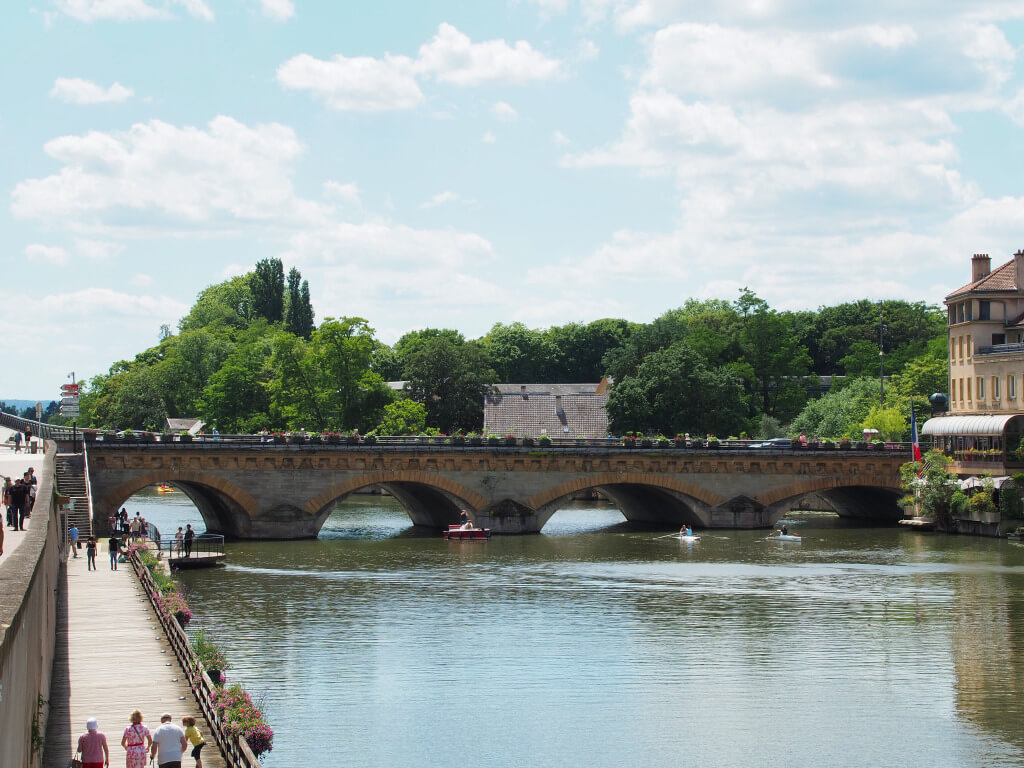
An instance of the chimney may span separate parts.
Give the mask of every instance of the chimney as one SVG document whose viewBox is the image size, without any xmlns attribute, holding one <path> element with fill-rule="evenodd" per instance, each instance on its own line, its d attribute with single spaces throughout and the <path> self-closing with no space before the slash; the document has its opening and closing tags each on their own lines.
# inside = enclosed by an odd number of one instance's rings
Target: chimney
<svg viewBox="0 0 1024 768">
<path fill-rule="evenodd" d="M 1020 249 L 1014 255 L 1015 277 L 1015 287 L 1019 293 L 1024 292 L 1024 249 Z"/>
<path fill-rule="evenodd" d="M 559 414 L 563 413 L 562 402 L 562 395 L 555 395 L 555 405 L 556 413 Z"/>
<path fill-rule="evenodd" d="M 991 270 L 991 260 L 988 254 L 974 254 L 972 258 L 972 282 L 976 282 L 989 274 Z"/>
<path fill-rule="evenodd" d="M 521 385 L 520 391 L 523 399 L 527 399 L 527 389 L 526 385 Z"/>
</svg>

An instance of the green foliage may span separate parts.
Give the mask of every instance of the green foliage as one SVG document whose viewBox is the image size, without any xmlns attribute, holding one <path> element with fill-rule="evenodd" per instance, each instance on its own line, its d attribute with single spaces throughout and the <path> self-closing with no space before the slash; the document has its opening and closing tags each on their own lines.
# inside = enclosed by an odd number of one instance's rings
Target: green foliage
<svg viewBox="0 0 1024 768">
<path fill-rule="evenodd" d="M 398 399 L 384 406 L 381 422 L 374 431 L 379 435 L 413 435 L 422 433 L 426 427 L 427 409 L 422 403 L 407 399 Z"/>
<path fill-rule="evenodd" d="M 545 333 L 527 328 L 524 324 L 517 322 L 510 325 L 495 324 L 481 342 L 493 364 L 499 381 L 504 382 L 548 382 L 557 378 L 560 366 L 560 350 Z"/>
<path fill-rule="evenodd" d="M 861 430 L 878 429 L 880 439 L 890 441 L 901 441 L 907 438 L 909 430 L 908 417 L 900 409 L 893 407 L 887 407 L 873 406 L 861 424 Z"/>
<path fill-rule="evenodd" d="M 308 281 L 301 280 L 301 274 L 297 268 L 292 267 L 288 274 L 287 285 L 287 291 L 285 296 L 283 316 L 284 327 L 290 332 L 297 336 L 308 339 L 314 330 L 314 312 L 310 302 Z"/>
<path fill-rule="evenodd" d="M 265 318 L 269 323 L 282 322 L 284 309 L 284 289 L 285 283 L 283 265 L 280 259 L 273 258 L 260 260 L 249 277 L 249 282 L 253 305 L 253 314 Z"/>
<path fill-rule="evenodd" d="M 984 487 L 978 490 L 970 497 L 969 504 L 969 508 L 975 517 L 982 517 L 996 514 L 998 510 L 994 502 L 992 490 L 988 487 Z"/>
<path fill-rule="evenodd" d="M 835 389 L 815 400 L 810 401 L 796 417 L 789 428 L 792 434 L 803 433 L 808 436 L 861 437 L 862 424 L 873 407 L 879 401 L 878 383 L 869 379 L 858 379 L 847 383 L 841 388 Z"/>
<path fill-rule="evenodd" d="M 744 422 L 745 405 L 742 389 L 726 367 L 710 367 L 702 356 L 684 341 L 670 347 L 647 355 L 635 374 L 617 383 L 610 393 L 607 405 L 612 431 L 619 434 L 628 432 L 677 434 L 682 432 L 725 434 L 740 431 Z"/>
<path fill-rule="evenodd" d="M 253 295 L 251 289 L 251 274 L 232 278 L 221 283 L 208 287 L 201 292 L 189 313 L 179 323 L 179 330 L 184 331 L 210 327 L 244 328 L 251 322 L 253 311 Z M 161 342 L 170 337 L 169 330 L 167 334 L 161 333 Z"/>
<path fill-rule="evenodd" d="M 1013 475 L 1010 482 L 1004 482 L 999 491 L 999 502 L 1000 510 L 1004 516 L 1015 519 L 1024 519 L 1024 473 L 1018 473 Z"/>
<path fill-rule="evenodd" d="M 960 492 L 958 479 L 947 470 L 951 460 L 936 449 L 923 454 L 922 462 L 909 462 L 901 466 L 900 472 L 903 488 L 916 498 L 921 516 L 934 518 L 943 526 L 948 526 L 952 515 L 954 496 Z"/>
<path fill-rule="evenodd" d="M 482 426 L 484 397 L 498 379 L 483 349 L 476 343 L 458 343 L 448 335 L 439 335 L 428 339 L 407 357 L 406 372 L 408 377 L 407 394 L 409 398 L 423 404 L 427 411 L 427 424 L 444 432 L 479 430 Z"/>
</svg>

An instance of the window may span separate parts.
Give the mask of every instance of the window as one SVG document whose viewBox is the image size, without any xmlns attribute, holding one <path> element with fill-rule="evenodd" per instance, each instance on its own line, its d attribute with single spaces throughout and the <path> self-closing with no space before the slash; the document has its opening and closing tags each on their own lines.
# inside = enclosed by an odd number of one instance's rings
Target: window
<svg viewBox="0 0 1024 768">
<path fill-rule="evenodd" d="M 964 401 L 964 382 L 963 378 L 959 378 L 959 399 L 961 403 Z"/>
<path fill-rule="evenodd" d="M 956 341 L 951 336 L 949 341 L 950 355 L 950 359 L 951 361 L 955 360 L 956 356 Z"/>
<path fill-rule="evenodd" d="M 959 349 L 958 357 L 962 360 L 964 356 L 963 351 L 963 335 L 958 338 L 958 351 Z"/>
<path fill-rule="evenodd" d="M 970 402 L 972 401 L 972 386 L 971 379 L 967 377 L 966 381 L 967 389 L 967 401 Z"/>
<path fill-rule="evenodd" d="M 996 376 L 991 376 L 991 391 L 993 400 L 1000 400 L 1000 377 Z"/>
<path fill-rule="evenodd" d="M 978 376 L 976 384 L 977 384 L 977 399 L 981 400 L 985 400 L 985 380 L 983 376 Z"/>
<path fill-rule="evenodd" d="M 990 320 L 991 318 L 990 302 L 982 299 L 979 303 L 979 320 Z"/>
<path fill-rule="evenodd" d="M 1016 386 L 1015 375 L 1007 375 L 1007 399 L 1015 399 L 1016 395 Z"/>
<path fill-rule="evenodd" d="M 992 345 L 1006 344 L 1006 338 L 1005 334 L 992 334 Z"/>
</svg>

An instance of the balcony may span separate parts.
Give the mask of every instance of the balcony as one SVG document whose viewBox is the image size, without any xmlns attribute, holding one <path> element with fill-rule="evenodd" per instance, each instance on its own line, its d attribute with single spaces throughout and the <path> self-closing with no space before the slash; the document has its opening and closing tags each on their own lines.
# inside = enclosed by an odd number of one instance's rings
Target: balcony
<svg viewBox="0 0 1024 768">
<path fill-rule="evenodd" d="M 976 347 L 974 352 L 975 356 L 993 355 L 1004 354 L 1024 353 L 1024 343 L 1008 343 Z"/>
</svg>

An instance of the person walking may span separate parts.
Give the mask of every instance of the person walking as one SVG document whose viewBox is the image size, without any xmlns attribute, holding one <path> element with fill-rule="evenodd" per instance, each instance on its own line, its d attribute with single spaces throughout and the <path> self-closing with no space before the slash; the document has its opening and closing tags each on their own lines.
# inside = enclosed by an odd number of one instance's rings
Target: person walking
<svg viewBox="0 0 1024 768">
<path fill-rule="evenodd" d="M 155 757 L 157 765 L 161 768 L 181 768 L 181 761 L 183 754 L 187 747 L 187 742 L 184 730 L 174 723 L 171 714 L 165 712 L 161 717 L 161 725 L 153 732 L 150 753 L 151 759 Z"/>
<path fill-rule="evenodd" d="M 94 537 L 89 537 L 86 544 L 87 560 L 87 570 L 96 570 L 96 563 L 95 563 L 97 544 Z"/>
<path fill-rule="evenodd" d="M 175 551 L 178 556 L 180 556 L 182 551 L 183 539 L 183 529 L 179 526 L 175 535 Z"/>
<path fill-rule="evenodd" d="M 24 484 L 22 479 L 18 478 L 15 482 L 10 491 L 10 496 L 13 509 L 12 514 L 12 525 L 15 530 L 24 530 L 24 521 L 27 514 L 28 492 L 28 487 Z"/>
<path fill-rule="evenodd" d="M 15 447 L 14 453 L 21 453 L 21 446 L 23 437 L 21 432 L 16 430 L 13 435 Z"/>
<path fill-rule="evenodd" d="M 138 538 L 141 526 L 141 518 L 140 513 L 137 512 L 135 517 L 131 519 L 130 526 L 130 530 L 131 538 L 133 541 Z"/>
<path fill-rule="evenodd" d="M 118 570 L 117 565 L 117 557 L 118 559 L 120 541 L 115 532 L 108 541 L 108 549 L 110 561 L 110 568 L 115 571 Z"/>
<path fill-rule="evenodd" d="M 202 768 L 201 751 L 206 742 L 196 726 L 196 720 L 192 717 L 183 717 L 182 722 L 185 727 L 185 735 L 193 747 L 191 752 L 191 756 L 196 762 L 196 768 Z"/>
<path fill-rule="evenodd" d="M 68 531 L 68 536 L 70 548 L 74 558 L 78 557 L 77 553 L 79 541 L 79 530 L 73 522 Z"/>
<path fill-rule="evenodd" d="M 77 750 L 81 755 L 82 768 L 103 768 L 109 765 L 109 750 L 105 734 L 98 731 L 98 722 L 96 718 L 89 718 L 86 724 L 87 732 L 79 737 L 77 744 Z"/>
<path fill-rule="evenodd" d="M 190 524 L 187 524 L 185 533 L 184 534 L 184 555 L 187 559 L 190 555 L 194 537 L 194 532 Z"/>
<path fill-rule="evenodd" d="M 150 731 L 143 723 L 143 716 L 140 710 L 134 710 L 130 716 L 130 725 L 125 729 L 121 743 L 122 747 L 126 749 L 126 768 L 146 768 L 147 754 L 153 744 L 153 740 Z"/>
<path fill-rule="evenodd" d="M 14 518 L 13 502 L 11 498 L 10 491 L 13 486 L 10 477 L 4 477 L 3 496 L 2 502 L 6 512 L 7 525 L 13 528 L 15 527 Z"/>
</svg>

